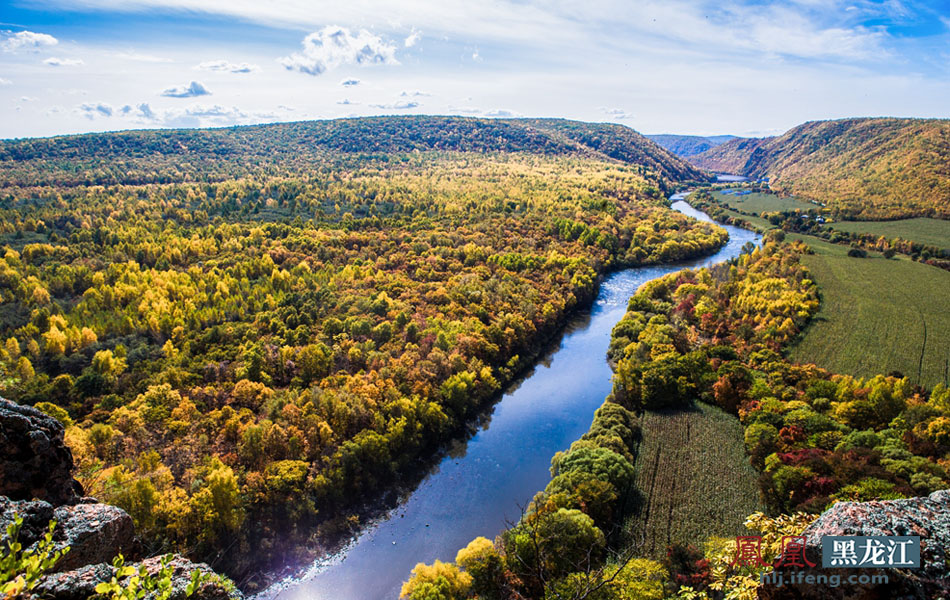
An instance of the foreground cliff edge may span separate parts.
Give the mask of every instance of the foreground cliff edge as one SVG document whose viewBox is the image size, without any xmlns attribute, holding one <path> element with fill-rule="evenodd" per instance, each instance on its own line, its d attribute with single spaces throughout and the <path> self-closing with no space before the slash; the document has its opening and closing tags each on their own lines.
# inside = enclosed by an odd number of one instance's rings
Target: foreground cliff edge
<svg viewBox="0 0 950 600">
<path fill-rule="evenodd" d="M 241 599 L 241 595 L 230 582 L 215 573 L 205 563 L 194 563 L 181 556 L 142 558 L 131 517 L 123 510 L 82 496 L 82 487 L 72 477 L 73 457 L 64 440 L 64 427 L 60 422 L 32 407 L 20 405 L 0 397 L 0 562 L 5 568 L 0 574 L 0 591 L 19 578 L 27 584 L 1 592 L 5 598 L 51 598 L 59 600 L 80 600 L 98 595 L 95 587 L 117 578 L 120 586 L 125 578 L 113 564 L 116 557 L 123 556 L 125 560 L 142 559 L 125 565 L 139 573 L 142 566 L 149 577 L 158 577 L 163 568 L 170 573 L 170 599 L 178 600 L 187 596 L 204 600 Z M 17 554 L 16 543 L 27 553 L 41 548 L 51 520 L 56 523 L 52 533 L 52 552 L 63 552 L 47 572 L 34 579 L 36 567 L 14 564 L 12 573 L 5 571 L 12 554 Z M 17 539 L 10 539 L 11 524 L 19 522 Z M 200 573 L 200 585 L 190 587 L 196 572 Z"/>
</svg>

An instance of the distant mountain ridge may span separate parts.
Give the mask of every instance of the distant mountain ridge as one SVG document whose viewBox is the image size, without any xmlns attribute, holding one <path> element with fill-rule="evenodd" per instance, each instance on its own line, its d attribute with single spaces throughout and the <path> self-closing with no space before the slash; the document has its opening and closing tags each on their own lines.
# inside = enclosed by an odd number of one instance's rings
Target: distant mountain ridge
<svg viewBox="0 0 950 600">
<path fill-rule="evenodd" d="M 793 194 L 825 202 L 838 216 L 857 219 L 887 219 L 923 216 L 950 219 L 950 119 L 872 118 L 855 118 L 830 121 L 815 121 L 802 124 L 780 136 L 765 138 L 739 138 L 688 158 L 695 165 L 711 171 L 754 177 L 769 177 L 772 189 L 780 193 Z"/>
<path fill-rule="evenodd" d="M 668 134 L 650 134 L 645 136 L 674 154 L 684 158 L 697 155 L 717 146 L 737 138 L 731 135 L 703 136 Z"/>
<path fill-rule="evenodd" d="M 604 123 L 588 123 L 558 119 L 486 119 L 463 117 L 402 116 L 306 121 L 214 129 L 141 130 L 0 141 L 0 185 L 41 185 L 50 181 L 69 185 L 165 182 L 214 178 L 225 168 L 229 174 L 267 166 L 300 168 L 310 163 L 318 163 L 333 155 L 400 154 L 426 151 L 528 153 L 550 156 L 565 155 L 626 163 L 651 169 L 670 181 L 706 181 L 708 175 L 626 126 Z"/>
</svg>

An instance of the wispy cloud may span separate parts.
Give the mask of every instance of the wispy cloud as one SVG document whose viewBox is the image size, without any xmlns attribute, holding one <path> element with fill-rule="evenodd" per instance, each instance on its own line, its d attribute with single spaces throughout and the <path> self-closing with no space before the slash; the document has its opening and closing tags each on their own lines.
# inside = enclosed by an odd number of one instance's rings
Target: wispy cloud
<svg viewBox="0 0 950 600">
<path fill-rule="evenodd" d="M 377 64 L 399 64 L 395 56 L 396 46 L 362 28 L 354 34 L 346 27 L 328 26 L 316 32 L 310 34 L 302 41 L 303 51 L 278 59 L 286 69 L 297 71 L 311 75 L 319 75 L 327 71 L 345 64 L 351 64 L 363 66 Z"/>
<path fill-rule="evenodd" d="M 131 51 L 121 52 L 114 53 L 114 56 L 121 59 L 131 61 L 147 63 L 170 63 L 174 62 L 172 59 L 164 57 Z"/>
<path fill-rule="evenodd" d="M 371 107 L 390 110 L 406 110 L 421 107 L 420 103 L 413 101 L 398 101 L 398 102 L 386 104 L 370 104 Z"/>
<path fill-rule="evenodd" d="M 254 72 L 261 68 L 257 65 L 245 62 L 239 63 L 234 63 L 224 60 L 214 60 L 212 61 L 205 61 L 195 66 L 195 69 L 219 72 L 225 72 L 241 74 Z"/>
<path fill-rule="evenodd" d="M 600 107 L 600 112 L 614 119 L 620 119 L 620 120 L 633 118 L 633 115 L 629 113 L 624 109 L 616 108 Z"/>
<path fill-rule="evenodd" d="M 97 117 L 111 117 L 115 111 L 111 105 L 104 103 L 84 103 L 79 106 L 78 110 L 82 115 L 91 120 Z"/>
<path fill-rule="evenodd" d="M 0 44 L 0 48 L 7 52 L 14 52 L 21 49 L 34 49 L 46 46 L 53 46 L 58 44 L 58 40 L 54 37 L 48 34 L 27 31 L 13 32 L 8 30 L 0 31 L 0 37 L 4 38 Z"/>
<path fill-rule="evenodd" d="M 409 48 L 415 46 L 421 39 L 421 32 L 417 31 L 414 28 L 411 33 L 405 38 L 404 43 L 404 47 Z"/>
<path fill-rule="evenodd" d="M 189 85 L 185 86 L 177 86 L 168 88 L 161 92 L 161 95 L 166 97 L 181 98 L 188 98 L 206 95 L 210 95 L 211 93 L 204 85 L 196 81 L 191 81 Z"/>
<path fill-rule="evenodd" d="M 47 65 L 55 67 L 66 66 L 79 66 L 85 64 L 82 59 L 65 58 L 51 57 L 44 60 L 43 63 Z"/>
<path fill-rule="evenodd" d="M 359 85 L 362 82 L 358 79 L 352 78 L 349 78 L 342 80 L 340 85 L 347 87 L 351 87 Z"/>
<path fill-rule="evenodd" d="M 431 93 L 419 90 L 407 90 L 400 93 L 400 97 L 427 97 L 432 95 Z"/>
<path fill-rule="evenodd" d="M 2 78 L 0 78 L 0 85 L 4 85 L 4 86 L 8 85 L 12 85 L 12 81 L 8 79 Z"/>
</svg>

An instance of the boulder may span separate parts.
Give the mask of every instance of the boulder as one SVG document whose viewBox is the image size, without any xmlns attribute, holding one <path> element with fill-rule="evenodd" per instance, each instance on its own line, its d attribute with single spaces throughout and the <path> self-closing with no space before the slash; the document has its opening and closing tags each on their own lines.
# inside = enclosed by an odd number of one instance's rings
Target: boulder
<svg viewBox="0 0 950 600">
<path fill-rule="evenodd" d="M 64 442 L 64 427 L 59 421 L 30 406 L 22 406 L 0 397 L 0 494 L 15 500 L 43 500 L 55 505 L 75 503 L 82 494 L 81 485 L 72 477 L 73 461 L 71 453 Z"/>
<path fill-rule="evenodd" d="M 6 542 L 6 529 L 14 520 L 15 515 L 21 517 L 23 522 L 18 536 L 18 540 L 24 548 L 28 547 L 44 536 L 48 529 L 49 521 L 53 518 L 54 510 L 53 506 L 47 502 L 43 501 L 12 500 L 6 497 L 0 496 L 0 540 Z M 1 544 L 5 547 L 5 543 Z"/>
<path fill-rule="evenodd" d="M 840 575 L 843 583 L 838 587 L 815 584 L 787 584 L 780 586 L 766 583 L 759 588 L 759 598 L 763 600 L 853 600 L 880 600 L 950 598 L 950 564 L 948 560 L 950 545 L 950 490 L 940 490 L 926 497 L 887 501 L 855 502 L 839 502 L 826 511 L 803 533 L 806 537 L 806 555 L 810 561 L 819 564 L 817 568 L 804 570 L 806 575 Z M 821 540 L 823 536 L 921 536 L 921 569 L 821 569 Z M 848 575 L 887 575 L 888 584 L 849 584 L 843 581 Z"/>
<path fill-rule="evenodd" d="M 104 504 L 80 504 L 55 508 L 43 501 L 14 501 L 0 496 L 0 541 L 5 542 L 7 525 L 13 521 L 14 515 L 19 515 L 23 520 L 18 539 L 24 549 L 32 548 L 47 533 L 49 521 L 53 518 L 57 523 L 53 535 L 54 551 L 69 546 L 70 550 L 55 566 L 55 571 L 70 571 L 84 565 L 100 563 L 110 563 L 114 557 L 121 553 L 127 558 L 135 558 L 137 549 L 133 522 L 130 516 L 120 508 Z"/>
<path fill-rule="evenodd" d="M 35 597 L 51 600 L 85 600 L 95 595 L 95 586 L 100 583 L 110 581 L 116 572 L 111 565 L 104 564 L 88 565 L 72 571 L 50 575 L 44 578 L 33 591 Z M 172 590 L 169 600 L 185 600 L 185 588 L 191 581 L 191 575 L 194 570 L 200 570 L 205 577 L 197 592 L 189 598 L 196 600 L 239 600 L 244 597 L 238 591 L 225 587 L 211 569 L 205 563 L 195 563 L 175 554 L 169 565 L 172 572 L 171 586 Z M 161 568 L 161 557 L 155 557 L 128 565 L 137 569 L 143 564 L 151 575 L 156 576 Z"/>
<path fill-rule="evenodd" d="M 75 569 L 83 565 L 102 563 L 111 563 L 112 559 L 119 554 L 123 554 L 127 559 L 135 557 L 137 547 L 133 520 L 125 511 L 115 506 L 104 504 L 79 504 L 71 506 L 61 506 L 55 509 L 54 518 L 57 522 L 54 538 L 58 547 L 69 546 L 70 550 L 56 565 L 56 571 L 65 571 Z"/>
</svg>

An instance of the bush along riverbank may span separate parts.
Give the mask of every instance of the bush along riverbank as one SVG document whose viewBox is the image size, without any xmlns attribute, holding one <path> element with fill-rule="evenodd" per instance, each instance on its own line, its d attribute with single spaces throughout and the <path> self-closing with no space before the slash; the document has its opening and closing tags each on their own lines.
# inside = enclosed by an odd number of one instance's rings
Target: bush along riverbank
<svg viewBox="0 0 950 600">
<path fill-rule="evenodd" d="M 526 509 L 520 521 L 492 541 L 480 537 L 458 553 L 455 563 L 419 564 L 402 590 L 406 598 L 661 598 L 678 595 L 683 598 L 752 598 L 758 593 L 760 569 L 730 566 L 735 553 L 735 537 L 712 537 L 697 545 L 673 544 L 659 560 L 642 558 L 643 535 L 632 515 L 642 498 L 635 485 L 635 460 L 644 412 L 687 410 L 695 401 L 712 406 L 739 419 L 748 462 L 756 471 L 765 512 L 753 512 L 744 523 L 750 533 L 762 536 L 766 559 L 777 557 L 781 535 L 799 535 L 823 510 L 840 500 L 894 499 L 928 494 L 948 486 L 946 467 L 950 458 L 950 392 L 941 384 L 930 390 L 911 385 L 906 379 L 883 375 L 860 379 L 790 362 L 781 355 L 818 309 L 818 294 L 801 261 L 806 245 L 778 242 L 781 236 L 769 235 L 761 249 L 750 249 L 737 259 L 704 270 L 685 270 L 647 283 L 630 301 L 627 314 L 615 327 L 609 356 L 616 366 L 614 392 L 597 413 L 589 433 L 552 459 L 552 480 Z M 724 495 L 709 502 L 730 502 Z"/>
</svg>

